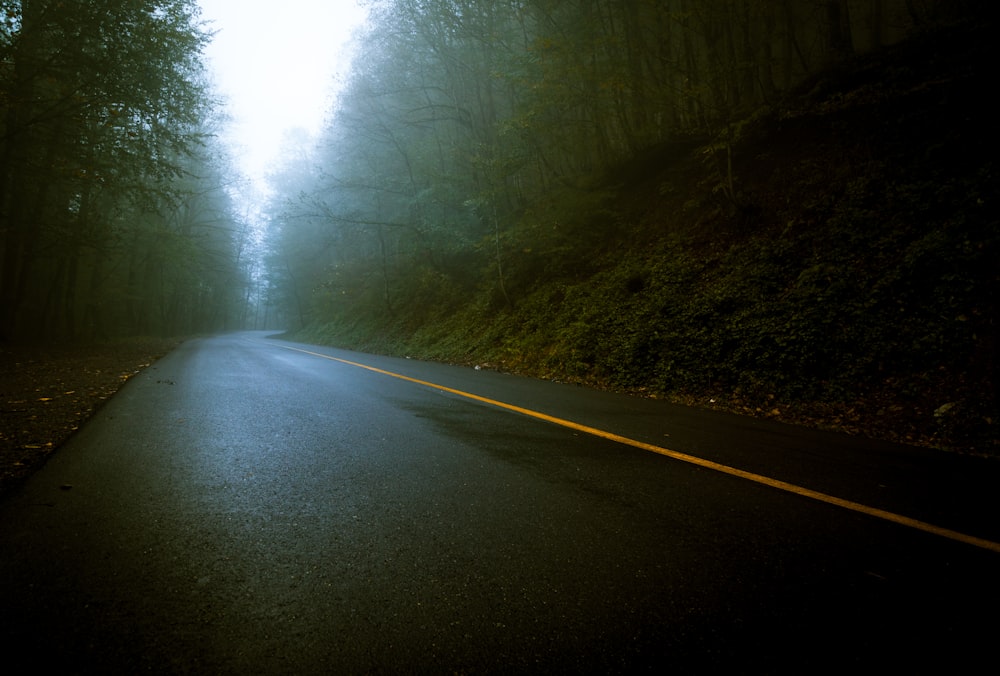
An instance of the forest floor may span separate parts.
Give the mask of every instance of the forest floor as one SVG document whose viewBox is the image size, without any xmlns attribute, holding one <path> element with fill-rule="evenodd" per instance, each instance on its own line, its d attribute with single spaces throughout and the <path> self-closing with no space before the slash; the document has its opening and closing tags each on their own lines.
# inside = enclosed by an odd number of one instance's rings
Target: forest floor
<svg viewBox="0 0 1000 676">
<path fill-rule="evenodd" d="M 5 493 L 42 465 L 48 457 L 132 377 L 177 346 L 178 339 L 143 338 L 118 341 L 100 345 L 48 346 L 0 345 L 0 496 Z"/>
</svg>

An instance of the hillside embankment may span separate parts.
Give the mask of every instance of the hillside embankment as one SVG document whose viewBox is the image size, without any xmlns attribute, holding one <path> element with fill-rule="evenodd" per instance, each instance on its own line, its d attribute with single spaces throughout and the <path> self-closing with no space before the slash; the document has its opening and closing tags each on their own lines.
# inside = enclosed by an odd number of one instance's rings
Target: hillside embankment
<svg viewBox="0 0 1000 676">
<path fill-rule="evenodd" d="M 297 333 L 297 338 L 346 347 L 490 367 L 967 453 L 997 455 L 997 300 L 1000 287 L 996 121 L 986 100 L 998 54 L 990 25 L 951 26 L 868 56 L 809 81 L 783 99 L 695 139 L 677 140 L 649 150 L 605 175 L 552 194 L 523 213 L 502 236 L 503 288 L 495 265 L 485 264 L 478 274 L 399 270 L 392 313 L 350 307 Z"/>
</svg>

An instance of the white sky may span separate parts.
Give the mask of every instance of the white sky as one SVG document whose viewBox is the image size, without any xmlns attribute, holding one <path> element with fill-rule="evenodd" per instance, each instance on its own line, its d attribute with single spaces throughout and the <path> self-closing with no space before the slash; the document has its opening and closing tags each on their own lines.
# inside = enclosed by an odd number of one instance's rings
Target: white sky
<svg viewBox="0 0 1000 676">
<path fill-rule="evenodd" d="M 357 0 L 198 0 L 202 8 L 202 18 L 216 34 L 206 51 L 208 62 L 220 92 L 229 103 L 228 113 L 232 121 L 229 140 L 240 169 L 259 185 L 281 155 L 281 141 L 286 131 L 301 128 L 314 135 L 319 131 L 331 104 L 336 77 L 347 75 L 349 66 L 348 40 L 365 15 Z"/>
</svg>

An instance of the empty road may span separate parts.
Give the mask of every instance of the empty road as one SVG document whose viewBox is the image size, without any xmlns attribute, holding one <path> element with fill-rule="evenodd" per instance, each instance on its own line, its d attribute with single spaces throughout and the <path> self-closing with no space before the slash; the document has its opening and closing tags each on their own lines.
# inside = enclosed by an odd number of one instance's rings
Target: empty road
<svg viewBox="0 0 1000 676">
<path fill-rule="evenodd" d="M 0 502 L 0 644 L 10 673 L 95 673 L 327 674 L 356 673 L 934 673 L 968 673 L 983 660 L 994 663 L 1000 604 L 1000 475 L 997 464 L 491 372 L 320 348 L 244 333 L 189 341 L 130 381 L 31 480 Z"/>
</svg>

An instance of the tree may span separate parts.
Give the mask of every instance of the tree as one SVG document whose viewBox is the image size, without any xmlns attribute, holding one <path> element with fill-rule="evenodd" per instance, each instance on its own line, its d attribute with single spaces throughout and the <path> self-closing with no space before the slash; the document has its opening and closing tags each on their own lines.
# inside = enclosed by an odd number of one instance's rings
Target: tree
<svg viewBox="0 0 1000 676">
<path fill-rule="evenodd" d="M 201 51 L 209 36 L 199 27 L 194 0 L 96 0 L 82 4 L 49 0 L 4 2 L 4 21 L 0 44 L 5 63 L 0 74 L 0 103 L 4 120 L 0 140 L 0 248 L 2 252 L 0 334 L 10 336 L 99 335 L 105 333 L 109 293 L 121 299 L 125 294 L 110 283 L 122 266 L 136 254 L 123 248 L 159 218 L 177 218 L 187 196 L 205 189 L 190 178 L 205 168 L 205 121 L 211 104 L 202 74 Z"/>
<path fill-rule="evenodd" d="M 554 202 L 596 203 L 594 185 L 616 181 L 615 169 L 641 153 L 654 158 L 677 141 L 696 142 L 718 172 L 719 188 L 732 212 L 743 205 L 733 150 L 749 121 L 780 104 L 782 93 L 836 60 L 901 37 L 887 30 L 908 13 L 927 17 L 936 1 L 880 0 L 380 0 L 373 2 L 369 28 L 360 39 L 356 59 L 313 159 L 316 169 L 287 182 L 274 217 L 278 233 L 271 277 L 280 280 L 303 323 L 321 323 L 334 316 L 392 321 L 409 304 L 430 297 L 487 296 L 486 308 L 499 312 L 517 302 L 517 282 L 531 284 L 529 260 L 554 260 L 588 234 L 543 223 Z"/>
</svg>

